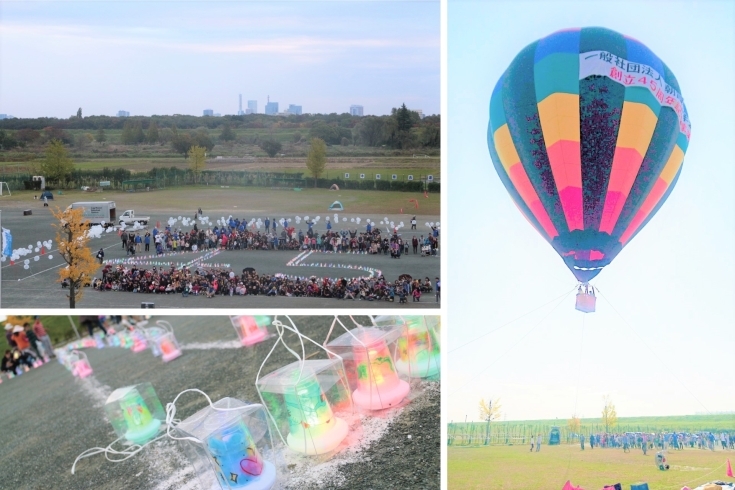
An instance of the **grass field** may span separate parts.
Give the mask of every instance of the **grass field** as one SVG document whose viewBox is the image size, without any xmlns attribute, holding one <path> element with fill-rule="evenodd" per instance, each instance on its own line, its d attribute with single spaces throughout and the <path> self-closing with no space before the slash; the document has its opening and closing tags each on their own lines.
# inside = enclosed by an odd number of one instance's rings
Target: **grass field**
<svg viewBox="0 0 735 490">
<path fill-rule="evenodd" d="M 632 483 L 647 482 L 651 490 L 680 490 L 685 484 L 692 488 L 704 483 L 720 479 L 726 479 L 725 464 L 727 458 L 735 459 L 735 452 L 692 449 L 668 452 L 666 457 L 672 469 L 661 472 L 654 464 L 654 452 L 650 451 L 645 457 L 639 449 L 626 454 L 620 449 L 597 449 L 581 451 L 579 445 L 542 446 L 540 452 L 531 453 L 528 446 L 494 446 L 470 448 L 448 447 L 448 488 L 453 489 L 531 490 L 561 490 L 567 480 L 588 490 L 601 488 L 606 485 L 621 483 L 624 489 L 629 489 Z"/>
<path fill-rule="evenodd" d="M 224 212 L 238 216 L 244 213 L 261 213 L 264 220 L 266 214 L 298 213 L 302 215 L 312 213 L 323 214 L 322 220 L 328 213 L 327 208 L 335 200 L 341 201 L 347 214 L 361 214 L 364 220 L 368 214 L 398 214 L 401 208 L 405 214 L 435 215 L 430 221 L 436 221 L 440 213 L 440 194 L 431 194 L 426 198 L 420 193 L 388 191 L 349 190 L 331 191 L 324 189 L 305 188 L 299 192 L 291 190 L 274 190 L 258 187 L 236 187 L 204 186 L 200 185 L 162 189 L 148 192 L 137 192 L 107 191 L 96 193 L 85 192 L 80 190 L 64 191 L 62 195 L 56 195 L 50 206 L 64 208 L 76 201 L 115 201 L 120 212 L 132 207 L 140 215 L 164 212 L 191 214 L 200 206 L 206 215 L 211 212 Z M 25 206 L 39 203 L 32 198 L 38 191 L 16 191 L 10 196 L 3 197 L 3 208 L 15 205 Z M 419 199 L 419 209 L 414 211 L 414 204 L 408 202 L 409 199 Z M 213 222 L 220 216 L 210 216 Z M 403 222 L 408 223 L 410 216 Z"/>
</svg>

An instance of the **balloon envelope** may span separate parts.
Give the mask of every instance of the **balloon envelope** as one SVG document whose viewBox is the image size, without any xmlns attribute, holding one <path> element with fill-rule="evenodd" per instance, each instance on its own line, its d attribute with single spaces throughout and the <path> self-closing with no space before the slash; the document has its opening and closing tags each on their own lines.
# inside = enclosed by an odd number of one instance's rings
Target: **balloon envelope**
<svg viewBox="0 0 735 490">
<path fill-rule="evenodd" d="M 680 175 L 684 156 L 689 143 L 690 123 L 677 80 L 667 65 L 639 41 L 604 28 L 582 28 L 561 31 L 530 44 L 517 55 L 495 86 L 490 100 L 490 118 L 487 135 L 489 151 L 498 175 L 522 214 L 555 249 L 578 280 L 585 282 L 596 276 L 647 223 L 666 200 Z"/>
</svg>

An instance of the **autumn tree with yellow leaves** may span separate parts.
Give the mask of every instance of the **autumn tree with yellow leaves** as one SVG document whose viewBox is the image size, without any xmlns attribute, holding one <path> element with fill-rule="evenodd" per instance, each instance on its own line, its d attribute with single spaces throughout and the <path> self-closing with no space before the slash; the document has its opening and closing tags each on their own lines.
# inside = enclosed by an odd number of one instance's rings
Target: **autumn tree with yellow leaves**
<svg viewBox="0 0 735 490">
<path fill-rule="evenodd" d="M 83 208 L 61 210 L 57 208 L 52 214 L 60 222 L 54 226 L 57 230 L 56 238 L 59 252 L 68 266 L 60 269 L 58 282 L 68 281 L 69 289 L 68 295 L 70 308 L 75 308 L 77 302 L 83 298 L 83 287 L 91 283 L 92 278 L 100 266 L 88 245 L 90 238 L 88 234 L 89 221 L 83 218 Z"/>
<path fill-rule="evenodd" d="M 501 413 L 500 410 L 501 406 L 498 399 L 494 400 L 489 399 L 486 403 L 485 399 L 481 399 L 479 405 L 479 410 L 480 418 L 486 422 L 486 426 L 485 445 L 489 445 L 490 431 L 490 422 L 500 417 Z"/>
</svg>

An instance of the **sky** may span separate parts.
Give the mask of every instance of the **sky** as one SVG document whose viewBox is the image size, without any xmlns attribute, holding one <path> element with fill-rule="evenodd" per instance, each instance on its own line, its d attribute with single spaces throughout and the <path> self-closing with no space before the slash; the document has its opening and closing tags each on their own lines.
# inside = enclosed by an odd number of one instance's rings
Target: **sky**
<svg viewBox="0 0 735 490">
<path fill-rule="evenodd" d="M 201 115 L 205 108 L 224 115 L 238 113 L 238 94 L 242 94 L 244 111 L 248 100 L 258 100 L 258 113 L 263 113 L 268 95 L 284 111 L 290 104 L 301 105 L 304 113 L 348 113 L 350 105 L 363 105 L 365 115 L 384 115 L 404 103 L 411 109 L 421 109 L 425 115 L 440 113 L 440 10 L 439 1 L 334 1 L 318 2 L 237 1 L 204 2 L 200 1 L 117 2 L 107 1 L 0 2 L 0 113 L 21 117 L 70 117 L 81 105 L 84 115 L 113 115 L 124 109 L 132 115 L 175 114 Z"/>
<path fill-rule="evenodd" d="M 735 98 L 728 85 L 735 77 L 735 2 L 470 2 L 448 1 L 448 222 L 444 228 L 450 239 L 448 288 L 448 372 L 444 382 L 447 421 L 479 420 L 478 405 L 480 398 L 501 399 L 501 420 L 568 419 L 573 415 L 600 418 L 604 396 L 610 395 L 619 417 L 690 414 L 735 411 L 735 334 L 735 164 L 732 150 Z M 642 41 L 671 68 L 678 80 L 692 123 L 692 136 L 677 185 L 660 211 L 592 283 L 601 290 L 596 313 L 586 315 L 574 310 L 574 294 L 560 298 L 575 287 L 576 281 L 561 259 L 516 209 L 493 167 L 487 148 L 488 109 L 492 88 L 518 52 L 532 42 L 566 27 L 607 27 Z"/>
</svg>

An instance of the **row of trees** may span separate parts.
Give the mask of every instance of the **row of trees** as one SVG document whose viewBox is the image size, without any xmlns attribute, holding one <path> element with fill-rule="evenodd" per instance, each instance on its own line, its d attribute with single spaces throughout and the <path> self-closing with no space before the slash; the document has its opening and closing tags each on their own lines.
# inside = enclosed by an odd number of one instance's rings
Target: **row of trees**
<svg viewBox="0 0 735 490">
<path fill-rule="evenodd" d="M 431 116 L 421 119 L 417 112 L 409 110 L 404 104 L 399 108 L 394 108 L 390 116 L 376 116 L 356 117 L 345 114 L 292 116 L 288 117 L 253 115 L 218 118 L 186 116 L 163 116 L 120 118 L 111 118 L 104 116 L 81 117 L 81 113 L 66 120 L 45 118 L 31 119 L 10 119 L 0 121 L 0 128 L 15 129 L 15 134 L 5 133 L 9 137 L 19 145 L 1 145 L 0 149 L 8 149 L 23 144 L 44 144 L 53 139 L 58 139 L 66 144 L 81 147 L 95 140 L 101 144 L 108 140 L 105 130 L 122 129 L 121 142 L 126 145 L 147 144 L 171 144 L 175 152 L 185 154 L 189 147 L 186 143 L 194 143 L 211 149 L 214 144 L 209 130 L 219 128 L 218 143 L 229 143 L 238 139 L 237 129 L 261 128 L 272 131 L 287 128 L 303 129 L 309 140 L 319 138 L 329 145 L 355 145 L 401 149 L 420 148 L 440 148 L 440 116 Z M 272 136 L 261 139 L 257 134 L 240 137 L 241 142 L 262 145 L 275 140 Z M 68 129 L 88 129 L 92 132 L 74 136 L 67 132 Z M 293 142 L 298 143 L 304 139 L 300 130 L 293 134 Z"/>
</svg>

